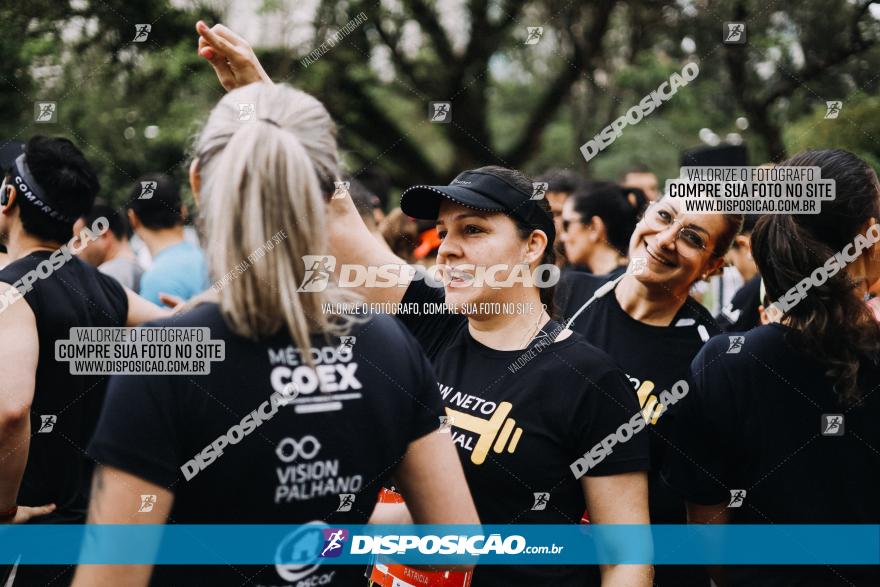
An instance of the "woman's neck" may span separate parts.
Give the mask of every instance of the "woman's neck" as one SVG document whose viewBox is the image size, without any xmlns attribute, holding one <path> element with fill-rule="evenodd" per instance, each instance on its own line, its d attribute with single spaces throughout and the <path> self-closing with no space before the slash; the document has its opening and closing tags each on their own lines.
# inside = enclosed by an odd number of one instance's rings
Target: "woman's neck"
<svg viewBox="0 0 880 587">
<path fill-rule="evenodd" d="M 539 298 L 535 296 L 533 300 L 498 302 L 503 306 L 507 304 L 512 304 L 514 308 L 514 313 L 502 313 L 479 315 L 469 315 L 469 332 L 476 341 L 490 348 L 503 351 L 525 349 L 550 319 L 549 314 L 545 311 Z"/>
<path fill-rule="evenodd" d="M 588 265 L 593 274 L 598 275 L 604 275 L 609 273 L 625 263 L 625 258 L 612 248 L 603 246 L 597 246 L 588 260 Z"/>
<path fill-rule="evenodd" d="M 614 292 L 615 296 L 621 307 L 629 316 L 638 321 L 655 326 L 669 326 L 687 299 L 689 293 L 674 292 L 659 284 L 645 285 L 631 275 L 627 275 L 618 285 Z"/>
</svg>

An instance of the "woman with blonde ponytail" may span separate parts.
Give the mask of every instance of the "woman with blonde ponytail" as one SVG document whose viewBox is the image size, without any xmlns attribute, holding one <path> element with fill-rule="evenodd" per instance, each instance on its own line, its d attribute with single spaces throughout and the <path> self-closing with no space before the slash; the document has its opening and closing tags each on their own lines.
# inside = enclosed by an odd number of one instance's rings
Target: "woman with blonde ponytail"
<svg viewBox="0 0 880 587">
<path fill-rule="evenodd" d="M 552 319 L 555 226 L 546 200 L 533 198 L 533 182 L 519 171 L 491 165 L 461 172 L 449 185 L 415 185 L 402 193 L 401 208 L 408 216 L 436 222 L 441 242 L 436 261 L 447 278 L 440 288 L 435 273 L 404 267 L 404 261 L 377 243 L 349 197 L 332 198 L 329 208 L 329 241 L 343 276 L 342 266 L 362 268 L 385 284 L 362 282 L 358 292 L 369 302 L 393 312 L 427 352 L 436 373 L 449 424 L 447 430 L 456 446 L 481 521 L 486 524 L 578 524 L 586 506 L 598 524 L 647 524 L 648 438 L 635 432 L 601 459 L 586 461 L 590 451 L 631 422 L 640 409 L 623 374 L 607 356 Z M 479 565 L 474 572 L 471 587 L 581 587 L 594 584 L 648 587 L 653 571 L 650 564 L 606 564 L 599 568 L 581 565 Z M 248 43 L 221 25 L 211 28 L 198 24 L 200 54 L 209 60 L 227 90 L 266 78 Z M 405 505 L 391 503 L 403 518 L 420 510 L 403 487 Z M 437 465 L 438 485 L 446 486 L 445 469 Z M 627 547 L 622 543 L 609 546 L 615 551 Z M 402 278 L 389 283 L 389 272 Z"/>
<path fill-rule="evenodd" d="M 880 524 L 880 503 L 877 499 L 880 471 L 880 327 L 863 300 L 869 286 L 880 278 L 880 184 L 873 168 L 854 155 L 841 149 L 802 152 L 781 165 L 819 169 L 822 178 L 835 181 L 835 200 L 822 200 L 820 214 L 768 215 L 759 220 L 752 235 L 752 251 L 761 274 L 776 322 L 743 333 L 729 332 L 709 340 L 692 364 L 693 386 L 675 419 L 672 440 L 677 447 L 663 474 L 667 482 L 687 499 L 691 523 L 786 524 Z M 880 569 L 823 565 L 822 552 L 816 552 L 809 568 L 729 566 L 719 570 L 718 585 L 805 586 L 880 585 Z"/>
<path fill-rule="evenodd" d="M 204 375 L 114 376 L 110 382 L 104 410 L 88 452 L 97 462 L 88 521 L 98 524 L 133 523 L 302 524 L 315 521 L 334 525 L 367 523 L 379 490 L 392 474 L 405 493 L 418 524 L 470 524 L 479 522 L 450 435 L 437 433 L 443 409 L 432 370 L 414 338 L 392 317 L 347 314 L 341 305 L 354 300 L 327 282 L 332 263 L 325 255 L 325 205 L 338 174 L 334 124 L 322 104 L 311 96 L 286 86 L 259 83 L 231 92 L 213 109 L 197 141 L 190 179 L 201 208 L 215 300 L 155 326 L 209 329 L 210 339 L 223 345 L 226 354 Z M 361 567 L 288 567 L 284 565 L 257 569 L 181 567 L 156 567 L 152 584 L 207 585 L 279 584 L 364 585 Z M 80 566 L 74 585 L 147 585 L 151 566 Z M 132 495 L 155 495 L 151 512 L 132 516 Z M 443 484 L 434 481 L 437 470 L 443 471 Z"/>
</svg>

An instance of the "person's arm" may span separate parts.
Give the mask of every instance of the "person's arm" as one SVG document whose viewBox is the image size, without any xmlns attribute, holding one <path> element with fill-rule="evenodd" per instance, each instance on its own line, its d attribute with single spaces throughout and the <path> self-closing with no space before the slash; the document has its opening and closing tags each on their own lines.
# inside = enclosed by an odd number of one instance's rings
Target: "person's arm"
<svg viewBox="0 0 880 587">
<path fill-rule="evenodd" d="M 214 69 L 222 86 L 228 91 L 256 82 L 272 83 L 271 79 L 262 67 L 250 45 L 241 37 L 220 23 L 210 27 L 202 21 L 198 21 L 195 28 L 200 35 L 198 45 L 198 54 L 209 61 Z"/>
<path fill-rule="evenodd" d="M 174 498 L 174 494 L 165 488 L 113 467 L 99 465 L 96 469 L 93 478 L 88 517 L 88 524 L 166 524 Z M 77 568 L 72 587 L 142 587 L 148 585 L 153 565 L 81 564 Z M 115 550 L 116 545 L 100 542 L 102 534 L 87 535 L 85 546 L 98 552 L 105 549 L 109 551 Z M 149 512 L 139 512 L 142 495 L 152 495 L 156 497 Z M 159 544 L 139 544 L 138 549 L 142 552 L 148 548 L 155 551 Z"/>
<path fill-rule="evenodd" d="M 143 323 L 164 318 L 170 316 L 173 311 L 169 308 L 163 308 L 156 305 L 125 287 L 128 304 L 128 312 L 126 322 L 126 326 L 137 326 Z"/>
<path fill-rule="evenodd" d="M 42 515 L 54 511 L 54 505 L 37 507 L 16 507 L 19 490 L 28 458 L 31 429 L 30 422 L 30 412 L 35 390 L 35 379 L 39 353 L 39 344 L 35 316 L 28 303 L 16 293 L 10 284 L 0 282 L 0 304 L 5 304 L 0 307 L 0 340 L 8 344 L 0 344 L 0 364 L 4 373 L 0 380 L 0 512 L 9 514 L 12 518 L 3 518 L 0 522 L 22 523 L 37 515 Z"/>
<path fill-rule="evenodd" d="M 406 262 L 376 240 L 363 221 L 350 197 L 330 199 L 327 208 L 327 228 L 331 254 L 335 256 L 337 264 L 333 274 L 338 279 L 340 275 L 340 269 L 343 264 L 356 265 L 366 267 L 376 267 L 384 265 L 395 265 L 400 268 L 396 273 L 401 277 L 396 287 L 361 287 L 354 290 L 369 303 L 397 304 L 402 301 L 412 273 L 404 269 Z"/>
<path fill-rule="evenodd" d="M 367 523 L 373 525 L 410 525 L 415 523 L 409 510 L 405 503 L 384 503 L 378 502 L 375 507 Z"/>
<path fill-rule="evenodd" d="M 394 476 L 406 501 L 405 507 L 411 514 L 413 524 L 450 524 L 475 525 L 480 523 L 458 456 L 449 436 L 434 431 L 410 443 L 402 461 L 395 472 Z M 425 567 L 434 570 L 452 570 L 463 571 L 473 568 L 473 564 L 463 565 L 448 565 Z M 437 471 L 443 471 L 443 483 L 437 483 Z M 403 512 L 398 509 L 397 514 L 404 516 Z"/>
<path fill-rule="evenodd" d="M 688 524 L 726 524 L 730 521 L 728 503 L 724 502 L 712 505 L 702 505 L 691 502 L 686 502 Z M 710 565 L 706 567 L 710 576 L 717 587 L 725 587 L 727 584 L 724 573 L 724 567 L 719 565 Z"/>
<path fill-rule="evenodd" d="M 591 524 L 649 524 L 648 492 L 647 473 L 640 471 L 604 476 L 583 476 L 581 482 L 590 518 Z M 651 587 L 653 578 L 653 568 L 651 564 L 600 565 L 602 586 Z M 650 541 L 650 532 L 646 538 Z"/>
</svg>

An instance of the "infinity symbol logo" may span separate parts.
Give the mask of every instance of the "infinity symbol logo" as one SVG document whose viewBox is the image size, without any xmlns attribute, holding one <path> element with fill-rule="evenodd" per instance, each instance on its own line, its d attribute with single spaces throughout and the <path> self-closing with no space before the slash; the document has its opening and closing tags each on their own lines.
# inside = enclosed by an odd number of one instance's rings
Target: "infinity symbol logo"
<svg viewBox="0 0 880 587">
<path fill-rule="evenodd" d="M 315 457 L 322 447 L 319 442 L 313 435 L 306 435 L 299 441 L 289 437 L 283 439 L 278 445 L 276 449 L 276 454 L 280 460 L 286 463 L 292 462 L 301 456 L 304 460 L 309 460 Z"/>
</svg>

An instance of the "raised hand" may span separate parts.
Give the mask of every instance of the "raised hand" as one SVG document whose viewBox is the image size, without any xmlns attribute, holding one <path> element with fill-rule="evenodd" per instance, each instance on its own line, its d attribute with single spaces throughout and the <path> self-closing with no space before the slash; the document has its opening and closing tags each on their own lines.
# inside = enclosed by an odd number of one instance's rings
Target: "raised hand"
<svg viewBox="0 0 880 587">
<path fill-rule="evenodd" d="M 195 28 L 199 34 L 198 53 L 210 62 L 215 71 L 222 86 L 228 91 L 256 82 L 272 82 L 259 62 L 252 48 L 248 42 L 225 26 L 220 23 L 210 27 L 202 21 L 198 21 Z"/>
</svg>

